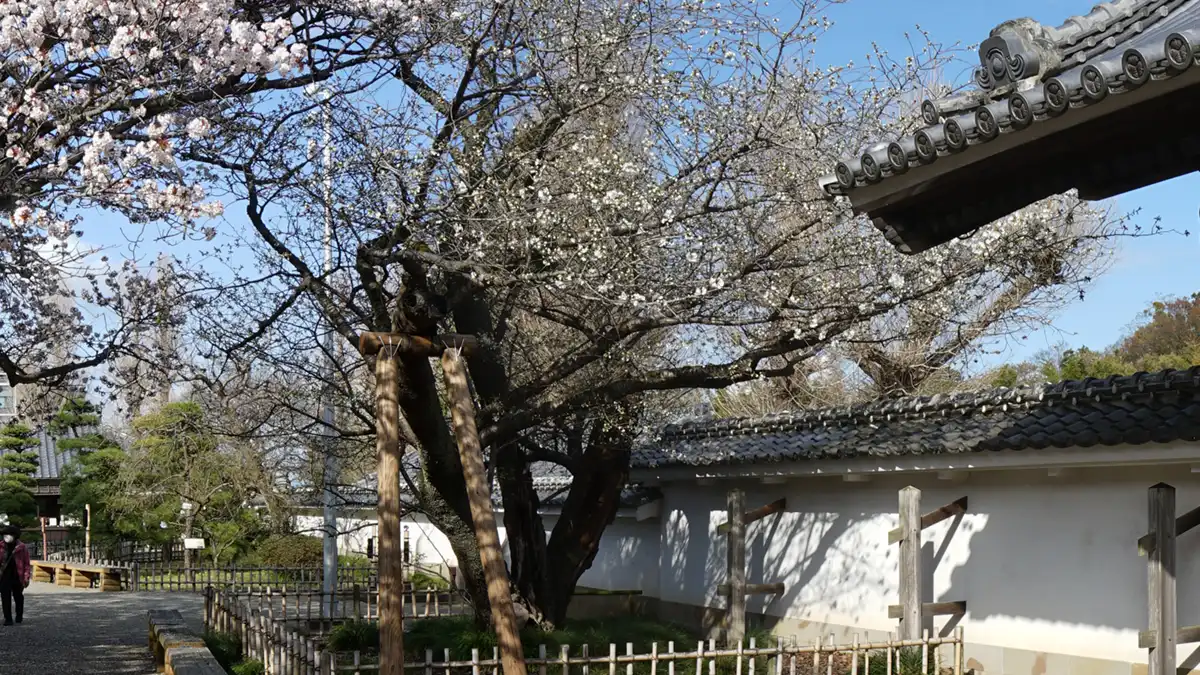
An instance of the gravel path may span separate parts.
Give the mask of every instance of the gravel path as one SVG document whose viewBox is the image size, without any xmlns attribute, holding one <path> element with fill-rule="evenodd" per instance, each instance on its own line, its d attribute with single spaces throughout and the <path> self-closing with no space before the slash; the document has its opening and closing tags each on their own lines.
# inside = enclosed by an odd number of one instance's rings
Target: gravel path
<svg viewBox="0 0 1200 675">
<path fill-rule="evenodd" d="M 54 675 L 109 674 L 150 675 L 155 673 L 147 643 L 147 609 L 178 609 L 197 631 L 202 629 L 203 598 L 197 595 L 144 593 L 103 593 L 93 590 L 74 590 L 43 583 L 34 583 L 26 590 L 24 624 L 12 626 L 0 626 L 0 670 L 7 675 Z"/>
</svg>

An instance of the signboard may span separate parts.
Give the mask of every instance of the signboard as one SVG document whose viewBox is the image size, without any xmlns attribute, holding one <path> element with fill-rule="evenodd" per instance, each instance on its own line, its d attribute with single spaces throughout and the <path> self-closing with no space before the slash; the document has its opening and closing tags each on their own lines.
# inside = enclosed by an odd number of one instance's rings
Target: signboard
<svg viewBox="0 0 1200 675">
<path fill-rule="evenodd" d="M 202 538 L 184 538 L 183 542 L 185 549 L 201 549 L 205 548 L 205 540 Z"/>
</svg>

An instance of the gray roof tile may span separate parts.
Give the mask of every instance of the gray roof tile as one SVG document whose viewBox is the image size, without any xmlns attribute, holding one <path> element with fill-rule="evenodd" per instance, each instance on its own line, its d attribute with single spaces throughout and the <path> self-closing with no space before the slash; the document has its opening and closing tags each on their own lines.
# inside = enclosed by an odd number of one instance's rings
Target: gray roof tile
<svg viewBox="0 0 1200 675">
<path fill-rule="evenodd" d="M 64 437 L 77 437 L 91 432 L 87 429 L 72 431 L 60 436 L 55 436 L 43 429 L 35 436 L 39 444 L 34 448 L 38 453 L 38 468 L 34 476 L 35 479 L 45 481 L 58 481 L 61 477 L 63 467 L 76 456 L 77 451 L 73 450 L 60 451 L 57 447 L 58 439 Z M 0 449 L 0 455 L 5 454 L 6 450 Z"/>
<path fill-rule="evenodd" d="M 709 466 L 872 456 L 895 456 L 1153 443 L 1200 439 L 1200 365 L 1185 371 L 1169 371 L 964 394 L 906 398 L 857 406 L 782 414 L 760 418 L 715 420 L 668 426 L 656 441 L 633 451 L 633 467 Z"/>
</svg>

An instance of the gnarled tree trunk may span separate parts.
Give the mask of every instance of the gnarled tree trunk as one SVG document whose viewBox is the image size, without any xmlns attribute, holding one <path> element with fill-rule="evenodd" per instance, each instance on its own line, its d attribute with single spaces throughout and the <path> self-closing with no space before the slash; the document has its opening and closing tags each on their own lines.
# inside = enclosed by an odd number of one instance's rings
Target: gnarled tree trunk
<svg viewBox="0 0 1200 675">
<path fill-rule="evenodd" d="M 579 579 L 595 559 L 603 532 L 614 520 L 620 504 L 620 495 L 628 477 L 630 432 L 620 425 L 599 421 L 594 423 L 585 449 L 573 471 L 573 482 L 548 541 L 538 511 L 538 501 L 527 462 L 518 471 L 516 459 L 501 463 L 500 477 L 505 509 L 505 523 L 510 533 L 508 539 L 513 563 L 511 573 L 518 593 L 534 618 L 545 627 L 561 626 L 566 620 L 569 606 Z"/>
</svg>

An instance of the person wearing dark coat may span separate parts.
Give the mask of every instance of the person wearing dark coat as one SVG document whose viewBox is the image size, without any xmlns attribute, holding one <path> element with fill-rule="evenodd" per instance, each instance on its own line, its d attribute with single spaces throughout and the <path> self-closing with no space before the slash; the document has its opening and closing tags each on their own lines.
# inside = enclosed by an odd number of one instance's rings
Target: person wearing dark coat
<svg viewBox="0 0 1200 675">
<path fill-rule="evenodd" d="M 11 525 L 0 531 L 0 597 L 3 613 L 3 625 L 10 626 L 14 624 L 14 615 L 13 611 L 15 603 L 15 623 L 22 624 L 24 604 L 23 591 L 30 584 L 32 567 L 27 547 L 20 541 L 21 529 Z"/>
</svg>

